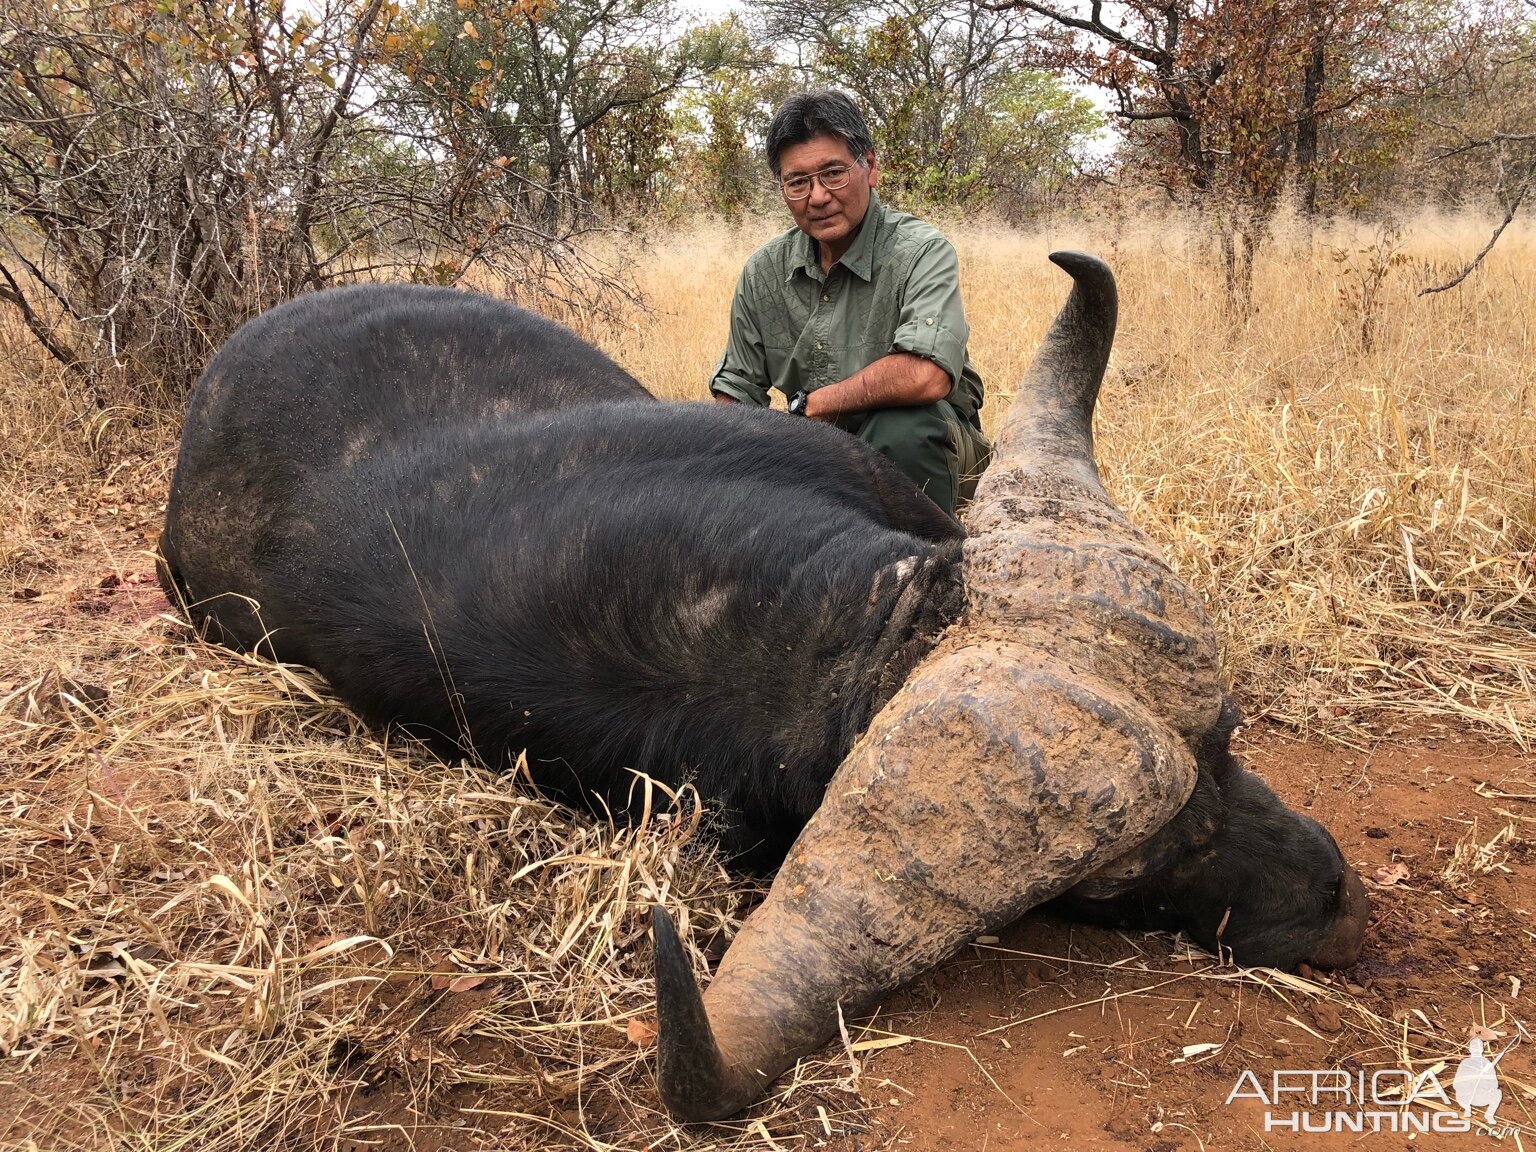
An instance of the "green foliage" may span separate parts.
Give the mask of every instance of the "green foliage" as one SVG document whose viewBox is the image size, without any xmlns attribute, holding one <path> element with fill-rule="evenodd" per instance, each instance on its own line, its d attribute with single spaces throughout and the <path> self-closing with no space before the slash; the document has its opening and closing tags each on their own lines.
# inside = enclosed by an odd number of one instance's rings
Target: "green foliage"
<svg viewBox="0 0 1536 1152">
<path fill-rule="evenodd" d="M 997 206 L 1018 215 L 1047 208 L 1079 165 L 1087 143 L 1103 126 L 1088 102 L 1070 93 L 1051 75 L 1022 67 L 1028 48 L 1022 20 L 1013 14 L 995 12 L 976 2 L 939 3 L 934 0 L 874 0 L 828 5 L 807 0 L 768 0 L 761 6 L 764 34 L 780 43 L 812 46 L 806 78 L 851 91 L 867 110 L 882 170 L 882 186 L 891 198 L 914 207 Z"/>
<path fill-rule="evenodd" d="M 676 187 L 686 206 L 711 210 L 730 218 L 764 203 L 765 185 L 759 147 L 777 99 L 786 86 L 783 72 L 764 49 L 754 44 L 746 25 L 734 14 L 689 33 L 709 46 L 720 66 L 681 96 L 674 114 L 673 130 L 679 142 Z"/>
<path fill-rule="evenodd" d="M 685 83 L 719 68 L 722 48 L 703 35 L 674 39 L 671 0 L 631 0 L 620 6 L 605 0 L 564 0 L 550 5 L 534 0 L 422 0 L 387 60 L 413 101 L 419 132 L 444 144 L 466 185 L 548 225 L 585 217 L 594 199 L 611 210 L 654 202 L 669 175 L 676 146 L 668 103 Z"/>
<path fill-rule="evenodd" d="M 996 203 L 1011 215 L 1022 215 L 1032 208 L 1050 206 L 1082 172 L 1081 157 L 1086 143 L 1104 134 L 1107 119 L 1088 99 L 1064 87 L 1058 79 L 1045 71 L 1023 70 L 1002 78 L 982 134 L 986 188 Z"/>
</svg>

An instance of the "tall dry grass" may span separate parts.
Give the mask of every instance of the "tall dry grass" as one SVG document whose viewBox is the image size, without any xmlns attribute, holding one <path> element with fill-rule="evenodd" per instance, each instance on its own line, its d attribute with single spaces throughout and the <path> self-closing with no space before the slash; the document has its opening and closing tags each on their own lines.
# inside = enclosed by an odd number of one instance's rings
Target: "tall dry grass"
<svg viewBox="0 0 1536 1152">
<path fill-rule="evenodd" d="M 682 1134 L 656 1107 L 642 1022 L 651 1005 L 646 904 L 663 899 L 703 943 L 729 934 L 749 899 L 693 836 L 693 807 L 659 797 L 644 828 L 594 826 L 470 765 L 446 765 L 360 729 L 312 676 L 194 643 L 144 583 L 174 447 L 173 424 L 141 412 L 89 414 L 11 329 L 0 337 L 0 920 L 0 1147 L 217 1149 L 762 1147 L 772 1138 L 832 1139 L 860 1124 L 846 1058 L 808 1063 L 746 1122 Z M 1197 235 L 1176 226 L 1110 226 L 1045 237 L 956 224 L 975 359 L 990 387 L 987 417 L 995 419 L 1067 287 L 1044 253 L 1071 244 L 1103 251 L 1122 280 L 1122 332 L 1097 431 L 1112 489 L 1209 597 L 1239 690 L 1254 709 L 1342 734 L 1380 729 L 1397 715 L 1448 716 L 1527 740 L 1536 717 L 1529 667 L 1536 648 L 1536 449 L 1531 235 L 1508 235 L 1482 272 L 1456 293 L 1421 301 L 1413 291 L 1476 246 L 1475 229 L 1424 221 L 1402 239 L 1364 229 L 1278 241 L 1259 266 L 1256 318 L 1236 328 L 1224 317 L 1218 276 Z M 662 395 L 699 399 L 723 341 L 726 305 L 741 261 L 776 221 L 646 238 L 633 254 L 652 311 L 600 332 L 604 346 Z"/>
</svg>

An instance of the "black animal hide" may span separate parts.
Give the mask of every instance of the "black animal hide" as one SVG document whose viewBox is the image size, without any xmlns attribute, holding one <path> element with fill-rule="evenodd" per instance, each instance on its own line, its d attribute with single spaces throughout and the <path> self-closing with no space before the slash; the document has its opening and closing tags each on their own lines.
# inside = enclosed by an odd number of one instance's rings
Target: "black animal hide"
<svg viewBox="0 0 1536 1152">
<path fill-rule="evenodd" d="M 843 754 L 960 606 L 959 528 L 881 458 L 835 428 L 781 414 L 713 404 L 660 404 L 614 364 L 564 330 L 504 303 L 455 291 L 370 285 L 307 296 L 252 321 L 211 363 L 192 398 L 162 541 L 167 586 L 221 640 L 315 667 L 367 721 L 405 725 L 451 755 L 470 749 L 500 770 L 524 751 L 535 782 L 568 800 L 623 813 L 637 770 L 673 785 L 689 781 L 725 813 L 722 840 L 747 865 L 775 864 L 813 811 Z"/>
</svg>

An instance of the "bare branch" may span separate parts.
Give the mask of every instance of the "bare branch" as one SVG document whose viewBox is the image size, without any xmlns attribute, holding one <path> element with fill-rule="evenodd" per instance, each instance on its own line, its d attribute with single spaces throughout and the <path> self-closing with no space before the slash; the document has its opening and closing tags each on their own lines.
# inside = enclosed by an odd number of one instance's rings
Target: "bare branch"
<svg viewBox="0 0 1536 1152">
<path fill-rule="evenodd" d="M 5 281 L 4 287 L 0 287 L 0 299 L 11 304 L 19 310 L 27 327 L 53 358 L 67 369 L 77 368 L 77 362 L 67 349 L 56 340 L 50 326 L 32 306 L 25 292 L 9 268 L 0 263 L 0 275 Z"/>
<path fill-rule="evenodd" d="M 1175 119 L 1188 114 L 1171 109 L 1161 110 L 1135 110 L 1122 107 L 1114 112 L 1114 115 L 1122 119 L 1132 121 L 1149 121 L 1171 119 Z"/>
<path fill-rule="evenodd" d="M 1501 222 L 1497 226 L 1486 244 L 1458 274 L 1443 284 L 1422 289 L 1417 293 L 1421 297 L 1446 291 L 1458 286 L 1474 271 L 1481 265 L 1484 259 L 1494 247 L 1502 234 L 1514 218 L 1522 201 L 1536 179 L 1535 173 L 1524 181 L 1512 199 Z"/>
<path fill-rule="evenodd" d="M 997 0 L 983 4 L 987 9 L 993 11 L 1024 10 L 1044 17 L 1061 26 L 1088 32 L 1149 63 L 1158 64 L 1171 62 L 1170 49 L 1145 44 L 1134 40 L 1119 30 L 1111 28 L 1102 21 L 1102 0 L 1093 0 L 1090 18 L 1085 20 L 1033 0 Z"/>
</svg>

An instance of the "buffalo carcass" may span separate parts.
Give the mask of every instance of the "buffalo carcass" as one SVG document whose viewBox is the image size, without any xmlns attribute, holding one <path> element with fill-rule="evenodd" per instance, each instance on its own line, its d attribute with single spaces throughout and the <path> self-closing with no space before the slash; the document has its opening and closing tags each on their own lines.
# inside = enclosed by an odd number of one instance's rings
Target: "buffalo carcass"
<svg viewBox="0 0 1536 1152">
<path fill-rule="evenodd" d="M 541 787 L 622 813 L 634 769 L 673 785 L 691 780 L 720 816 L 718 835 L 739 862 L 782 865 L 767 898 L 742 927 L 702 997 L 665 911 L 655 910 L 660 1094 L 682 1120 L 725 1117 L 752 1103 L 779 1072 L 835 1034 L 839 1014 L 856 1015 L 969 940 L 1054 897 L 1068 912 L 1105 922 L 1177 929 L 1248 964 L 1348 966 L 1360 953 L 1367 911 L 1363 887 L 1320 825 L 1285 808 L 1227 749 L 1236 719 L 1201 603 L 1103 492 L 1094 462 L 1090 419 L 1113 336 L 1117 300 L 1108 267 L 1084 253 L 1054 254 L 1075 285 L 1000 427 L 994 459 L 968 515 L 968 535 L 858 441 L 818 422 L 713 404 L 661 404 L 611 362 L 558 327 L 486 297 L 406 286 L 364 286 L 306 296 L 252 321 L 213 359 L 191 399 L 162 541 L 166 589 L 219 639 L 317 668 L 368 721 L 402 723 L 453 754 L 468 748 L 498 768 L 522 754 Z"/>
</svg>

